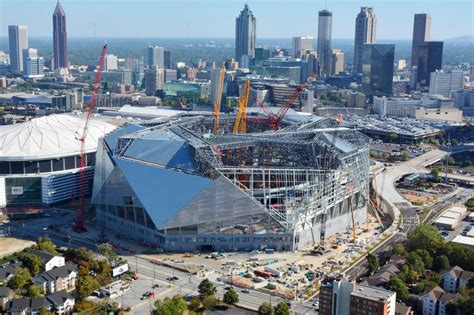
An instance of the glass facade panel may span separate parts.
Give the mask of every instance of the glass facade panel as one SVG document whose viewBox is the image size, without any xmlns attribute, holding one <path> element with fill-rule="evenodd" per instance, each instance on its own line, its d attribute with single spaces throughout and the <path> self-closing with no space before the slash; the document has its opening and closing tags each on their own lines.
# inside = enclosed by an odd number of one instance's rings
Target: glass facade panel
<svg viewBox="0 0 474 315">
<path fill-rule="evenodd" d="M 31 174 L 38 173 L 39 171 L 38 165 L 36 161 L 32 162 L 32 161 L 28 162 L 24 162 L 25 166 L 25 173 L 27 174 Z"/>
<path fill-rule="evenodd" d="M 53 161 L 53 171 L 60 171 L 64 169 L 64 160 L 62 159 L 56 159 L 54 160 Z"/>
<path fill-rule="evenodd" d="M 75 167 L 75 157 L 67 157 L 63 160 L 65 160 L 65 168 L 68 169 L 74 169 Z"/>
<path fill-rule="evenodd" d="M 41 173 L 46 173 L 51 172 L 51 160 L 42 160 L 44 161 L 39 161 L 39 168 Z"/>
<path fill-rule="evenodd" d="M 41 178 L 37 177 L 25 177 L 23 178 L 5 178 L 6 190 L 6 195 L 7 205 L 42 204 L 42 199 Z"/>
<path fill-rule="evenodd" d="M 10 163 L 11 167 L 11 174 L 22 174 L 24 173 L 23 166 L 23 162 L 12 162 Z"/>
<path fill-rule="evenodd" d="M 0 162 L 0 174 L 9 174 L 10 172 L 10 163 L 8 162 Z"/>
</svg>

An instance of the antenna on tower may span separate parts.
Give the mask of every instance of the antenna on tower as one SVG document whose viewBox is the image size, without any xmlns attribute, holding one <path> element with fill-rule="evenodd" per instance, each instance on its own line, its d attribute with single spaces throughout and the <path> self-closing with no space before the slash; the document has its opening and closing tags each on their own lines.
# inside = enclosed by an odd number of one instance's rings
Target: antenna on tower
<svg viewBox="0 0 474 315">
<path fill-rule="evenodd" d="M 325 10 L 327 10 L 327 0 L 325 0 Z"/>
</svg>

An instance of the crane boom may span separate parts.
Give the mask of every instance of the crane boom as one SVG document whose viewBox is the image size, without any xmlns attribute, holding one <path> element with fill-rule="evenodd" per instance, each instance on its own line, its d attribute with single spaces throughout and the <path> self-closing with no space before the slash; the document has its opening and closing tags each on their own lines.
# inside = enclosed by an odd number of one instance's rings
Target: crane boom
<svg viewBox="0 0 474 315">
<path fill-rule="evenodd" d="M 250 88 L 250 82 L 251 81 L 247 80 L 243 89 L 241 97 L 239 100 L 239 109 L 236 120 L 235 122 L 233 131 L 234 135 L 240 132 L 241 133 L 246 133 L 246 113 L 248 101 L 249 92 Z"/>
<path fill-rule="evenodd" d="M 106 53 L 108 45 L 104 44 L 100 58 L 98 71 L 97 71 L 94 84 L 93 85 L 91 100 L 88 110 L 83 130 L 80 138 L 77 139 L 80 141 L 80 175 L 79 188 L 80 200 L 79 209 L 76 220 L 74 224 L 74 230 L 78 232 L 85 231 L 84 220 L 84 199 L 86 191 L 86 169 L 87 165 L 86 154 L 86 136 L 87 138 L 89 124 L 93 114 L 94 110 L 97 92 L 101 81 L 103 66 Z"/>
<path fill-rule="evenodd" d="M 214 102 L 214 109 L 213 113 L 214 119 L 214 133 L 218 134 L 219 130 L 219 119 L 221 103 L 223 87 L 224 80 L 225 74 L 225 69 L 224 65 L 223 65 L 220 70 L 219 80 L 218 85 L 218 91 L 216 96 L 216 100 Z"/>
</svg>

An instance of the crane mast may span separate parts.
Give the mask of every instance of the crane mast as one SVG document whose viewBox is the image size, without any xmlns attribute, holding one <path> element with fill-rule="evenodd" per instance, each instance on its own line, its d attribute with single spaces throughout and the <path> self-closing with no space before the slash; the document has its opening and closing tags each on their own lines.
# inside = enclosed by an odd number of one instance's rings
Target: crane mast
<svg viewBox="0 0 474 315">
<path fill-rule="evenodd" d="M 104 44 L 100 58 L 98 71 L 97 71 L 94 84 L 93 85 L 92 93 L 91 102 L 89 106 L 83 130 L 81 135 L 78 139 L 80 143 L 80 169 L 79 192 L 80 196 L 79 211 L 78 209 L 76 220 L 73 227 L 76 232 L 81 232 L 86 230 L 84 223 L 84 201 L 86 190 L 86 169 L 87 165 L 86 144 L 86 139 L 88 132 L 89 124 L 93 114 L 94 110 L 97 92 L 101 81 L 103 66 L 108 44 Z"/>
<path fill-rule="evenodd" d="M 235 135 L 239 132 L 243 134 L 246 133 L 246 113 L 248 101 L 249 92 L 250 88 L 250 82 L 251 81 L 247 80 L 244 87 L 241 98 L 239 100 L 239 109 L 236 120 L 234 125 L 233 134 Z"/>
</svg>

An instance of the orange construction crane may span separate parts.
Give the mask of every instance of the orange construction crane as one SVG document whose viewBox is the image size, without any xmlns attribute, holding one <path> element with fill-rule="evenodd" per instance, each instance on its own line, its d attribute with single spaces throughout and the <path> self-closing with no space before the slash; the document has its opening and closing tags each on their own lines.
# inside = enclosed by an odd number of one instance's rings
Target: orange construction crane
<svg viewBox="0 0 474 315">
<path fill-rule="evenodd" d="M 224 65 L 220 68 L 220 73 L 218 85 L 218 89 L 215 101 L 214 102 L 214 109 L 213 113 L 214 119 L 214 132 L 216 135 L 219 131 L 219 119 L 221 103 L 223 88 L 225 73 L 225 69 Z"/>
<path fill-rule="evenodd" d="M 250 80 L 247 80 L 243 89 L 241 97 L 239 100 L 239 109 L 236 120 L 235 122 L 233 132 L 235 136 L 239 132 L 243 134 L 246 133 L 246 113 L 248 101 L 249 92 L 250 88 Z"/>
<path fill-rule="evenodd" d="M 276 130 L 279 128 L 279 124 L 293 104 L 298 98 L 302 91 L 303 91 L 307 88 L 307 84 L 305 84 L 297 87 L 294 92 L 290 99 L 285 105 L 286 106 L 281 107 L 279 111 L 275 114 L 273 112 L 266 104 L 261 102 L 257 99 L 255 98 L 257 105 L 261 107 L 269 117 L 272 121 L 273 129 Z"/>
<path fill-rule="evenodd" d="M 96 73 L 95 81 L 93 85 L 91 101 L 88 110 L 82 134 L 80 138 L 76 138 L 80 141 L 80 173 L 79 190 L 80 198 L 79 211 L 78 209 L 76 220 L 73 227 L 76 232 L 81 232 L 86 230 L 84 223 L 84 203 L 85 195 L 88 189 L 86 181 L 86 169 L 87 165 L 86 154 L 86 136 L 87 138 L 89 124 L 93 114 L 94 110 L 97 92 L 101 81 L 103 66 L 108 44 L 104 44 L 100 58 L 98 70 Z"/>
</svg>

